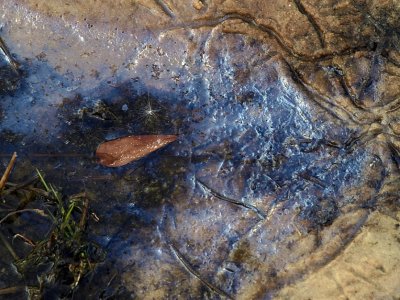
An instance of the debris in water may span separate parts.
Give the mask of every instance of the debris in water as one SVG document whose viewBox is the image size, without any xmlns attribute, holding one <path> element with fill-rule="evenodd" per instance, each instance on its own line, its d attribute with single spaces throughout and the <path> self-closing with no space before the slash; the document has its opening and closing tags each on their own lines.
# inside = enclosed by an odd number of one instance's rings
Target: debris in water
<svg viewBox="0 0 400 300">
<path fill-rule="evenodd" d="M 174 135 L 141 135 L 139 136 L 128 136 L 105 142 L 99 145 L 96 151 L 96 155 L 102 165 L 109 167 L 117 167 L 125 165 L 135 160 L 139 159 L 176 140 L 178 136 Z"/>
<path fill-rule="evenodd" d="M 19 71 L 19 64 L 14 59 L 11 54 L 3 39 L 0 36 L 0 93 L 6 92 L 11 92 L 15 90 L 19 87 L 19 83 L 21 75 Z"/>
<path fill-rule="evenodd" d="M 6 183 L 11 172 L 17 157 L 17 156 L 16 152 L 14 152 L 8 165 L 3 175 L 0 180 L 0 191 L 2 190 Z"/>
<path fill-rule="evenodd" d="M 19 69 L 19 65 L 13 58 L 5 43 L 1 37 L 0 38 L 0 53 L 4 58 L 9 65 L 11 65 L 16 74 L 19 74 L 18 69 Z"/>
</svg>

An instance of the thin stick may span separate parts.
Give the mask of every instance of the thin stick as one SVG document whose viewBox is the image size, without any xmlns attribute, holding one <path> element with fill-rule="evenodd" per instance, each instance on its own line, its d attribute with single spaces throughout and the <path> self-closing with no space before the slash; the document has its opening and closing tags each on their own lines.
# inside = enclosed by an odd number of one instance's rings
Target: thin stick
<svg viewBox="0 0 400 300">
<path fill-rule="evenodd" d="M 0 220 L 0 224 L 2 223 L 11 216 L 17 214 L 24 212 L 33 212 L 38 214 L 44 217 L 47 217 L 47 215 L 43 210 L 37 209 L 21 209 L 23 210 L 19 210 L 8 213 L 5 217 Z"/>
<path fill-rule="evenodd" d="M 262 211 L 256 207 L 248 203 L 241 201 L 229 198 L 215 191 L 208 186 L 203 182 L 196 178 L 196 180 L 203 189 L 204 189 L 212 195 L 217 198 L 230 203 L 249 209 L 253 211 L 257 214 L 260 219 L 265 220 L 266 216 L 266 214 Z"/>
<path fill-rule="evenodd" d="M 11 172 L 17 157 L 17 156 L 16 152 L 14 152 L 8 165 L 0 181 L 0 192 L 3 189 L 6 183 Z"/>
<path fill-rule="evenodd" d="M 169 244 L 169 245 L 171 249 L 174 254 L 185 268 L 188 272 L 197 278 L 206 286 L 212 291 L 217 294 L 221 296 L 223 296 L 229 299 L 233 299 L 231 296 L 224 291 L 220 289 L 204 279 L 197 271 L 193 269 L 193 268 L 190 264 L 172 243 Z"/>
<path fill-rule="evenodd" d="M 173 12 L 169 6 L 162 0 L 155 0 L 155 1 L 160 7 L 166 15 L 167 15 L 174 20 L 175 16 Z"/>
<path fill-rule="evenodd" d="M 14 238 L 12 240 L 14 244 L 14 240 L 17 238 L 19 238 L 23 240 L 23 241 L 33 247 L 35 247 L 35 243 L 33 241 L 26 237 L 20 234 L 16 234 L 12 237 Z"/>
<path fill-rule="evenodd" d="M 15 252 L 12 247 L 7 240 L 3 235 L 4 234 L 0 233 L 0 239 L 1 241 L 10 253 L 11 255 L 14 259 L 15 260 L 19 260 L 19 258 L 17 254 Z M 0 294 L 1 296 L 1 292 Z"/>
<path fill-rule="evenodd" d="M 0 295 L 4 295 L 17 293 L 18 292 L 27 290 L 25 286 L 15 286 L 13 287 L 4 288 L 0 289 Z"/>
<path fill-rule="evenodd" d="M 4 191 L 4 193 L 9 194 L 21 189 L 22 189 L 34 183 L 39 179 L 38 175 L 33 176 L 33 177 L 22 183 L 18 184 L 9 183 L 9 182 L 5 184 L 8 188 Z"/>
<path fill-rule="evenodd" d="M 0 36 L 0 52 L 2 52 L 6 60 L 12 67 L 16 74 L 19 74 L 18 69 L 19 65 L 18 64 L 13 58 L 8 48 L 2 38 Z"/>
<path fill-rule="evenodd" d="M 82 213 L 81 218 L 79 224 L 80 229 L 83 231 L 86 223 L 88 211 L 89 203 L 89 199 L 85 193 L 85 198 Z"/>
</svg>

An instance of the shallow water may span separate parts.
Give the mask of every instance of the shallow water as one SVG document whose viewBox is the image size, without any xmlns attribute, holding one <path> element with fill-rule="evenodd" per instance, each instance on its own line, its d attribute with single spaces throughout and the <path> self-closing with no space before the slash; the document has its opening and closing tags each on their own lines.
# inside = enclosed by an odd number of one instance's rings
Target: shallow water
<svg viewBox="0 0 400 300">
<path fill-rule="evenodd" d="M 246 13 L 253 8 L 236 8 L 235 15 L 226 3 L 219 12 L 227 17 L 216 18 L 212 13 L 193 21 L 181 17 L 169 20 L 157 5 L 148 9 L 154 16 L 145 18 L 143 27 L 130 27 L 125 23 L 88 25 L 88 21 L 66 17 L 59 18 L 10 1 L 0 4 L 1 35 L 20 67 L 19 85 L 1 92 L 1 153 L 4 165 L 13 151 L 18 153 L 18 166 L 13 175 L 16 181 L 37 167 L 44 171 L 48 179 L 70 194 L 85 190 L 95 194 L 92 208 L 101 220 L 93 226 L 92 239 L 108 250 L 108 258 L 93 278 L 86 278 L 77 295 L 98 296 L 98 286 L 107 283 L 116 271 L 129 294 L 138 298 L 218 298 L 222 291 L 239 299 L 269 297 L 282 287 L 334 258 L 354 237 L 383 192 L 392 190 L 386 185 L 399 175 L 396 157 L 387 145 L 399 146 L 395 125 L 399 117 L 392 90 L 381 91 L 389 78 L 397 81 L 399 77 L 382 72 L 381 77 L 371 79 L 369 85 L 354 81 L 352 75 L 365 75 L 362 56 L 376 58 L 376 69 L 395 68 L 383 54 L 377 53 L 370 44 L 360 45 L 355 40 L 352 51 L 334 56 L 348 45 L 332 44 L 321 50 L 316 35 L 306 47 L 279 23 L 266 30 L 261 23 L 275 24 L 267 16 L 251 19 Z M 97 144 L 127 134 L 178 134 L 178 141 L 138 161 L 117 169 L 109 169 L 99 165 L 93 155 Z M 344 91 L 337 64 L 348 67 L 346 77 L 352 91 L 361 89 L 363 109 L 352 104 L 352 96 Z M 212 287 L 207 287 L 183 266 L 185 259 Z M 144 113 L 149 103 L 156 108 L 156 115 L 150 118 Z M 160 15 L 165 17 L 159 27 L 147 25 Z M 300 58 L 296 53 L 314 46 L 318 49 Z M 292 54 L 280 36 L 293 41 Z M 383 109 L 393 110 L 382 116 Z M 275 14 L 284 14 L 276 7 Z M 208 3 L 209 10 L 217 4 Z"/>
</svg>

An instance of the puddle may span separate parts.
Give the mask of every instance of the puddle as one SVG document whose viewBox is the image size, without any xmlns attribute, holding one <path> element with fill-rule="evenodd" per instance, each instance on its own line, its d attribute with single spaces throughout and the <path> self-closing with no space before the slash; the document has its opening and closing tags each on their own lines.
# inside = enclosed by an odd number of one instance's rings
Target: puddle
<svg viewBox="0 0 400 300">
<path fill-rule="evenodd" d="M 2 165 L 6 166 L 13 151 L 18 152 L 18 162 L 10 180 L 20 183 L 39 169 L 67 196 L 86 190 L 92 195 L 91 209 L 99 218 L 99 222 L 91 222 L 89 238 L 107 252 L 106 260 L 82 280 L 73 297 L 109 297 L 163 299 L 232 297 L 242 299 L 271 297 L 283 286 L 332 260 L 356 235 L 368 217 L 371 208 L 375 208 L 387 185 L 398 176 L 394 152 L 399 145 L 395 122 L 398 118 L 397 103 L 389 89 L 385 95 L 381 87 L 399 68 L 369 46 L 355 43 L 349 52 L 341 43 L 337 51 L 329 52 L 329 47 L 299 56 L 299 51 L 319 44 L 320 34 L 306 47 L 300 42 L 292 47 L 281 35 L 290 40 L 294 37 L 266 17 L 252 18 L 238 8 L 235 14 L 222 7 L 225 18 L 207 17 L 192 21 L 167 21 L 175 18 L 172 8 L 154 3 L 143 6 L 140 1 L 134 2 L 151 15 L 162 16 L 163 27 L 130 28 L 122 17 L 116 24 L 118 30 L 96 21 L 74 19 L 64 14 L 58 18 L 19 4 L 9 1 L 0 5 L 4 12 L 0 18 L 1 34 L 13 58 L 20 63 L 18 77 L 3 56 L 0 62 L 0 152 Z M 107 168 L 98 164 L 94 155 L 95 149 L 101 142 L 123 136 L 145 134 L 177 134 L 178 140 L 140 160 L 119 168 Z M 390 68 L 397 69 L 368 82 L 359 83 L 343 77 L 340 71 L 352 58 L 366 54 L 376 57 L 377 69 Z M 218 1 L 198 1 L 191 9 L 186 7 L 182 15 L 194 9 L 200 15 L 214 8 Z M 352 90 L 364 85 L 365 107 L 359 108 L 352 97 Z M 381 102 L 369 99 L 370 90 L 379 91 Z M 12 279 L 1 282 L 4 287 L 12 285 Z M 8 271 L 17 283 L 19 274 Z M 391 112 L 384 116 L 381 112 L 385 107 Z M 397 54 L 388 54 L 394 62 Z M 10 265 L 2 260 L 2 268 Z"/>
</svg>

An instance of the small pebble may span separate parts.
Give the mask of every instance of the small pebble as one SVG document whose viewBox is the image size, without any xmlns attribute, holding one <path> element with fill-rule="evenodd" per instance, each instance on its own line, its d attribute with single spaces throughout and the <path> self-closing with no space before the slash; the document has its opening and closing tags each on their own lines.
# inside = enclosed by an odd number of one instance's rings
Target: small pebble
<svg viewBox="0 0 400 300">
<path fill-rule="evenodd" d="M 204 6 L 204 4 L 199 0 L 195 0 L 193 3 L 193 7 L 198 10 L 201 10 Z"/>
</svg>

